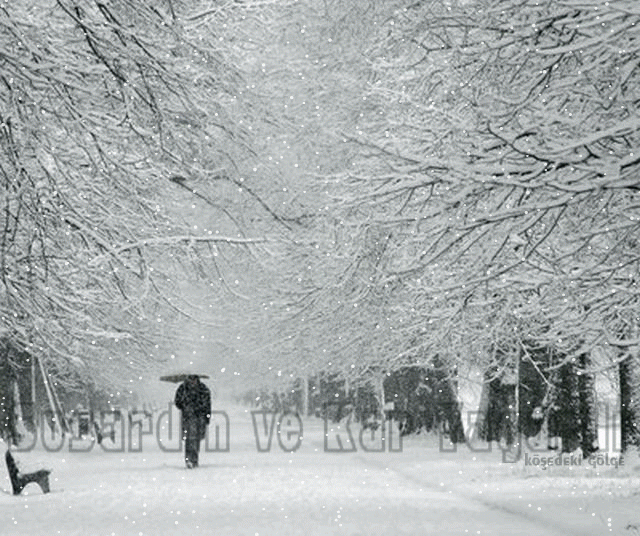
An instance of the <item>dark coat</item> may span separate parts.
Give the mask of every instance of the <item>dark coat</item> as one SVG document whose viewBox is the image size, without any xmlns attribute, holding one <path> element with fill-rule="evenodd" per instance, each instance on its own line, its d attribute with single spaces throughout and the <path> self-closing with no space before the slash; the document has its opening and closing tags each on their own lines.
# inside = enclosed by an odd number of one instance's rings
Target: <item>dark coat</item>
<svg viewBox="0 0 640 536">
<path fill-rule="evenodd" d="M 199 380 L 195 381 L 187 380 L 180 385 L 177 390 L 175 396 L 175 405 L 181 411 L 183 435 L 195 435 L 199 440 L 205 437 L 206 429 L 210 421 L 211 411 L 211 393 L 208 387 Z"/>
</svg>

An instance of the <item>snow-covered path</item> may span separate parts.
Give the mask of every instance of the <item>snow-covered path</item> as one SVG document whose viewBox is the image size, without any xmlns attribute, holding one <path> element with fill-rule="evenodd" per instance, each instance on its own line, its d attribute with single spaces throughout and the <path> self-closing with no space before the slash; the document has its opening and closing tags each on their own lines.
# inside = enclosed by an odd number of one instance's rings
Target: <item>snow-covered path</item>
<svg viewBox="0 0 640 536">
<path fill-rule="evenodd" d="M 275 536 L 298 535 L 479 535 L 540 536 L 572 534 L 554 519 L 535 515 L 450 488 L 454 465 L 445 462 L 439 475 L 437 461 L 419 465 L 413 448 L 401 452 L 366 452 L 357 443 L 355 452 L 324 452 L 323 427 L 320 421 L 305 422 L 303 443 L 293 452 L 285 452 L 274 438 L 271 451 L 258 452 L 252 420 L 245 410 L 236 410 L 230 417 L 230 452 L 201 452 L 201 468 L 189 471 L 183 467 L 180 453 L 161 451 L 153 436 L 146 437 L 142 452 L 107 453 L 97 446 L 88 452 L 47 452 L 42 448 L 16 455 L 27 465 L 37 461 L 54 469 L 51 494 L 44 495 L 33 484 L 19 497 L 10 496 L 8 477 L 0 480 L 5 492 L 0 494 L 0 535 L 193 535 Z M 606 528 L 593 534 L 605 534 Z"/>
</svg>

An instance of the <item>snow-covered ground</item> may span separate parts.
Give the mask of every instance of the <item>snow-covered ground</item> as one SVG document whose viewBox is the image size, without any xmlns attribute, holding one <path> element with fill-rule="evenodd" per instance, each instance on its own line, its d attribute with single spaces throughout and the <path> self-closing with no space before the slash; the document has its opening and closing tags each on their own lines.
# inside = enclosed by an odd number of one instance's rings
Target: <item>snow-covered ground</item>
<svg viewBox="0 0 640 536">
<path fill-rule="evenodd" d="M 324 423 L 317 419 L 304 419 L 302 440 L 297 448 L 299 424 L 294 420 L 283 421 L 279 434 L 276 423 L 270 449 L 266 448 L 271 419 L 256 415 L 255 426 L 249 409 L 230 406 L 226 409 L 229 421 L 229 452 L 201 452 L 201 468 L 190 470 L 184 468 L 181 453 L 166 450 L 176 443 L 168 440 L 166 426 L 159 424 L 160 435 L 145 435 L 140 450 L 134 433 L 131 452 L 125 439 L 125 452 L 110 452 L 97 445 L 82 453 L 65 445 L 59 452 L 47 451 L 39 441 L 34 449 L 14 454 L 24 470 L 44 466 L 52 469 L 52 493 L 45 494 L 33 483 L 19 496 L 10 495 L 10 482 L 5 470 L 0 471 L 0 535 L 232 535 L 236 536 L 337 535 L 527 535 L 640 535 L 640 511 L 637 506 L 640 483 L 640 461 L 627 458 L 624 466 L 579 464 L 553 465 L 543 470 L 540 465 L 551 453 L 526 454 L 513 463 L 502 463 L 502 453 L 495 445 L 492 452 L 476 452 L 463 445 L 453 452 L 431 435 L 403 439 L 401 452 L 397 434 L 387 438 L 384 452 L 372 452 L 381 445 L 378 435 L 372 439 L 368 431 L 360 437 L 358 426 L 351 425 L 352 445 L 346 428 L 330 428 L 325 447 Z M 220 447 L 225 447 L 224 418 L 216 419 L 221 426 Z M 157 414 L 152 423 L 154 433 L 159 422 Z M 171 423 L 176 434 L 177 418 Z"/>
</svg>

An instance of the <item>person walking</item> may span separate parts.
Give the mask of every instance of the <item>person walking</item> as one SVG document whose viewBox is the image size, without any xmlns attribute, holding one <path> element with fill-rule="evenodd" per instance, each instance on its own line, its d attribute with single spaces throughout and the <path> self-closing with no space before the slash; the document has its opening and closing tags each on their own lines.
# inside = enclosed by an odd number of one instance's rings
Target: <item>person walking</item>
<svg viewBox="0 0 640 536">
<path fill-rule="evenodd" d="M 205 384 L 200 381 L 198 375 L 190 375 L 178 388 L 175 395 L 175 405 L 181 412 L 181 422 L 183 438 L 185 442 L 185 462 L 187 468 L 193 468 L 198 466 L 200 445 L 201 440 L 204 439 L 211 416 L 211 391 Z"/>
</svg>

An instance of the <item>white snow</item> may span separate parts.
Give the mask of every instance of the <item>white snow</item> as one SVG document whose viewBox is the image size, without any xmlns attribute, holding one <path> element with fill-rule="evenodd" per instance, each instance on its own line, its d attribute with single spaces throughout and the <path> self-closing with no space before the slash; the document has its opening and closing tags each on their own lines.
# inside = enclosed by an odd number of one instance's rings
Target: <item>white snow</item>
<svg viewBox="0 0 640 536">
<path fill-rule="evenodd" d="M 181 452 L 163 452 L 155 435 L 144 435 L 141 452 L 107 452 L 97 445 L 87 452 L 70 452 L 67 444 L 59 453 L 46 451 L 39 440 L 34 450 L 13 453 L 24 470 L 42 466 L 52 468 L 52 492 L 44 495 L 34 483 L 29 485 L 20 496 L 13 496 L 5 469 L 0 472 L 0 535 L 232 535 L 236 536 L 337 535 L 528 535 L 639 535 L 640 515 L 636 505 L 640 479 L 640 461 L 628 457 L 621 467 L 590 466 L 585 460 L 580 466 L 552 466 L 544 470 L 520 460 L 515 463 L 502 463 L 499 447 L 489 452 L 474 452 L 467 446 L 458 446 L 457 451 L 440 452 L 436 436 L 404 438 L 401 452 L 366 452 L 381 443 L 365 433 L 360 441 L 359 428 L 351 424 L 352 446 L 345 428 L 331 427 L 327 439 L 330 448 L 338 448 L 337 433 L 345 447 L 355 446 L 355 452 L 324 452 L 324 424 L 320 419 L 304 418 L 301 446 L 293 452 L 284 452 L 275 434 L 269 452 L 258 452 L 250 409 L 228 406 L 230 452 L 201 452 L 201 468 L 185 470 Z M 297 440 L 295 423 L 284 423 L 280 431 L 283 445 L 290 448 Z M 394 451 L 399 448 L 397 433 L 390 439 Z M 263 428 L 258 427 L 262 447 L 267 444 Z M 161 424 L 163 445 L 168 445 L 165 428 Z M 543 451 L 538 456 L 556 456 Z"/>
</svg>

